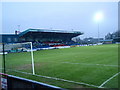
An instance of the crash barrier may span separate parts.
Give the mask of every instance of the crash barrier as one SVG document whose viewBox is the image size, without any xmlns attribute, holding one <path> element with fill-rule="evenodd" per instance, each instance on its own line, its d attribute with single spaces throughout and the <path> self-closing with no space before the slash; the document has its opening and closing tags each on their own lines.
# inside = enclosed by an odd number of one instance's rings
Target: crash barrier
<svg viewBox="0 0 120 90">
<path fill-rule="evenodd" d="M 62 88 L 47 84 L 39 82 L 32 80 L 19 77 L 11 75 L 7 75 L 7 74 L 0 73 L 0 79 L 1 77 L 0 81 L 1 79 L 0 84 L 0 90 L 12 90 L 17 88 L 26 89 L 36 90 L 40 90 L 40 88 L 49 88 L 55 90 L 65 90 L 63 89 Z"/>
</svg>

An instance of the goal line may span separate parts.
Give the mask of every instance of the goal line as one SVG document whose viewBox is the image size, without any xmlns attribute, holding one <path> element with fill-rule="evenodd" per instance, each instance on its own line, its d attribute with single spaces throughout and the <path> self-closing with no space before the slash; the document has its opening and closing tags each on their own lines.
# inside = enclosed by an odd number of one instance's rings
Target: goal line
<svg viewBox="0 0 120 90">
<path fill-rule="evenodd" d="M 101 66 L 105 66 L 116 67 L 120 67 L 117 65 L 113 65 L 101 64 L 94 64 L 82 63 L 78 63 L 66 62 L 62 62 L 60 63 L 71 64 L 79 64 L 86 65 L 90 65 L 95 66 L 93 65 Z"/>
</svg>

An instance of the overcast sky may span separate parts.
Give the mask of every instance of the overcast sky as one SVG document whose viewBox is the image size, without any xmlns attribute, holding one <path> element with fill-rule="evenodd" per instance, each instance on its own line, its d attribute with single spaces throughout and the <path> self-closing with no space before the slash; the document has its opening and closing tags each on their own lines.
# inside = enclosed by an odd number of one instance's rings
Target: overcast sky
<svg viewBox="0 0 120 90">
<path fill-rule="evenodd" d="M 85 33 L 81 37 L 81 38 L 90 37 L 97 37 L 98 29 L 98 24 L 99 23 L 95 22 L 94 17 L 97 12 L 102 12 L 103 14 L 103 19 L 99 24 L 100 37 L 104 37 L 107 33 L 112 32 L 110 33 L 117 31 L 118 29 L 118 3 L 116 2 L 6 2 L 2 3 L 2 33 L 14 33 L 14 31 L 18 29 L 18 25 L 20 25 L 20 31 L 23 31 L 30 28 L 38 28 L 53 29 L 74 30 L 80 31 Z"/>
</svg>

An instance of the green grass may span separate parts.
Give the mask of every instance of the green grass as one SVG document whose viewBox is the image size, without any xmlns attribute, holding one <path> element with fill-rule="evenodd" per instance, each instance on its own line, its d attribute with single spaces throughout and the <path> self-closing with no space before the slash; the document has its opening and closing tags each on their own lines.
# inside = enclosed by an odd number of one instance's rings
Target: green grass
<svg viewBox="0 0 120 90">
<path fill-rule="evenodd" d="M 2 55 L 0 55 L 0 68 L 2 68 Z M 0 69 L 0 73 L 2 73 L 2 69 Z"/>
<path fill-rule="evenodd" d="M 34 52 L 35 68 L 35 72 L 37 75 L 41 75 L 46 76 L 59 78 L 73 81 L 77 82 L 81 82 L 98 86 L 118 72 L 118 45 L 114 44 L 112 44 L 110 45 L 90 46 L 77 47 L 71 48 L 62 49 L 46 50 L 36 51 Z M 18 70 L 25 72 L 33 73 L 32 72 L 31 65 L 31 61 L 30 52 L 26 52 L 22 53 L 11 53 L 6 55 L 6 63 L 7 69 Z M 35 80 L 58 86 L 65 88 L 72 88 L 87 87 L 89 86 L 75 84 L 49 79 L 39 77 L 31 75 L 27 75 L 20 73 L 7 70 L 9 71 L 7 73 Z M 118 79 L 116 76 L 102 87 L 113 88 L 118 88 Z M 106 66 L 108 65 L 116 65 L 114 66 Z"/>
</svg>

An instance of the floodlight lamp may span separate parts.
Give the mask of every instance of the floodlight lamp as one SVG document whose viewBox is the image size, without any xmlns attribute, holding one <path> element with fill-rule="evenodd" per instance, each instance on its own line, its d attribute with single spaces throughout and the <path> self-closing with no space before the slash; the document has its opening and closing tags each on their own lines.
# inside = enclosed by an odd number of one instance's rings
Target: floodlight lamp
<svg viewBox="0 0 120 90">
<path fill-rule="evenodd" d="M 103 13 L 102 12 L 98 12 L 94 15 L 96 16 L 94 17 L 96 22 L 98 22 L 102 20 L 103 18 Z"/>
</svg>

